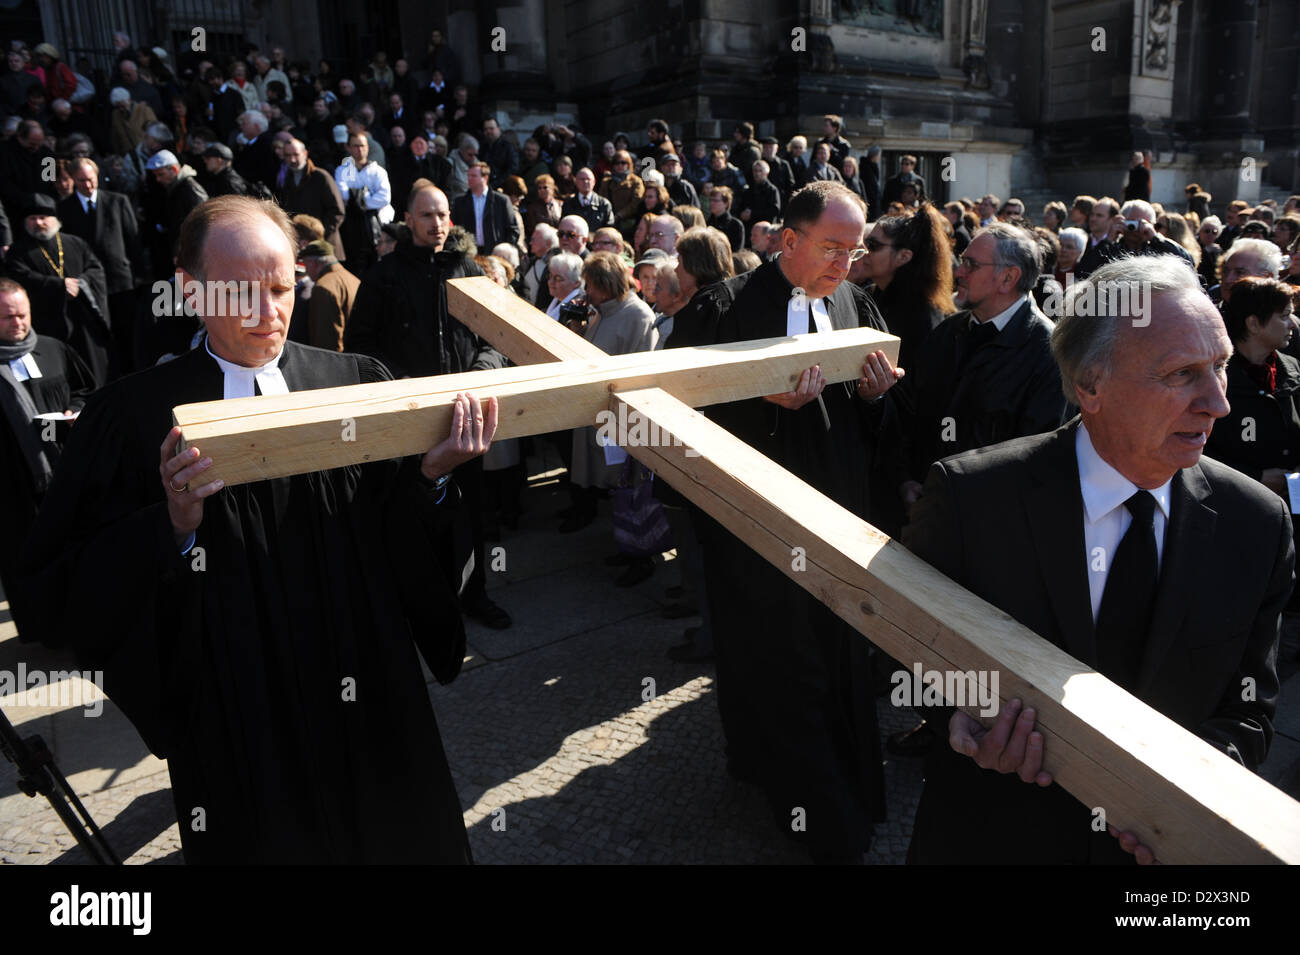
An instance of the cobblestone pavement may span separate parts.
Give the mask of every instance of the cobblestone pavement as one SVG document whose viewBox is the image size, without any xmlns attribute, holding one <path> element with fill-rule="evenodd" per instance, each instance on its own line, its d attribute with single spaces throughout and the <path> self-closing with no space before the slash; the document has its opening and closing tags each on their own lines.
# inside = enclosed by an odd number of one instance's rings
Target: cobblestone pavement
<svg viewBox="0 0 1300 955">
<path fill-rule="evenodd" d="M 617 589 L 602 558 L 614 550 L 606 504 L 597 522 L 578 534 L 558 536 L 551 515 L 562 503 L 551 481 L 539 476 L 525 494 L 525 516 L 520 529 L 489 545 L 491 593 L 516 619 L 510 630 L 492 631 L 470 623 L 466 670 L 450 686 L 429 685 L 476 857 L 479 863 L 803 863 L 806 857 L 783 836 L 757 789 L 727 776 L 710 664 L 672 664 L 664 653 L 695 620 L 663 620 L 664 590 L 678 579 L 671 559 L 635 589 Z M 136 733 L 109 703 L 99 718 L 87 719 L 75 708 L 5 706 L 11 720 L 43 736 L 76 791 L 117 850 L 132 864 L 182 862 L 165 764 L 148 754 Z M 84 863 L 85 856 L 45 801 L 16 794 L 12 766 L 0 761 L 0 864 Z M 885 767 L 889 820 L 877 827 L 869 863 L 902 863 L 921 786 L 920 761 L 887 759 Z M 1290 679 L 1284 691 L 1288 721 L 1279 721 L 1271 778 L 1294 794 L 1300 791 L 1300 679 Z M 73 667 L 51 653 L 18 645 L 5 603 L 0 603 L 0 669 Z M 880 699 L 877 706 L 883 733 L 908 727 L 915 718 Z M 1285 660 L 1296 656 L 1295 629 L 1291 628 Z"/>
</svg>

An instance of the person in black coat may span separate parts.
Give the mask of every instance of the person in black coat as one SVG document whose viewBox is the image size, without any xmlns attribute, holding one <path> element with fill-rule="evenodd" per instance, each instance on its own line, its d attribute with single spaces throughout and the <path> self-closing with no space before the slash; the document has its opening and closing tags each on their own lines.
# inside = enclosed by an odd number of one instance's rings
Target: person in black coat
<svg viewBox="0 0 1300 955">
<path fill-rule="evenodd" d="M 587 222 L 591 234 L 601 228 L 614 225 L 614 214 L 612 205 L 608 199 L 596 193 L 594 173 L 588 168 L 583 167 L 578 170 L 574 177 L 578 192 L 563 202 L 562 211 L 564 216 L 575 215 Z"/>
<path fill-rule="evenodd" d="M 75 350 L 90 370 L 98 386 L 109 380 L 112 354 L 112 344 L 104 268 L 87 243 L 74 235 L 61 233 L 55 201 L 41 192 L 30 197 L 24 208 L 24 230 L 11 247 L 5 261 L 6 271 L 26 289 L 32 308 L 33 327 L 40 335 L 60 340 Z"/>
<path fill-rule="evenodd" d="M 676 206 L 687 205 L 699 208 L 699 196 L 693 184 L 682 176 L 682 167 L 680 158 L 673 154 L 669 154 L 662 157 L 659 162 L 659 170 L 664 176 L 664 184 L 672 204 Z"/>
<path fill-rule="evenodd" d="M 1276 660 L 1281 612 L 1292 589 L 1294 550 L 1286 506 L 1268 489 L 1204 455 L 1187 431 L 1217 431 L 1228 408 L 1219 369 L 1232 349 L 1219 316 L 1186 264 L 1169 259 L 1120 263 L 1098 271 L 1096 280 L 1153 283 L 1150 323 L 1136 328 L 1128 315 L 1064 315 L 1054 330 L 1061 375 L 1082 415 L 1064 428 L 945 459 L 933 467 L 902 543 L 945 575 L 1129 692 L 1232 760 L 1254 772 L 1268 754 L 1279 687 Z M 912 864 L 1043 865 L 1151 862 L 1154 854 L 1133 835 L 1096 828 L 1096 807 L 1081 803 L 1042 771 L 1042 759 L 1062 744 L 1042 733 L 1034 747 L 1033 719 L 1019 719 L 1040 701 L 1028 686 L 1019 706 L 1003 705 L 997 718 L 1012 734 L 980 733 L 966 714 L 935 707 L 941 740 L 929 754 L 908 860 Z M 1174 351 L 1188 363 L 1188 381 L 1175 388 L 1154 371 Z M 1097 341 L 1105 323 L 1117 325 L 1109 349 Z M 1031 657 L 1034 648 L 1010 648 Z"/>
<path fill-rule="evenodd" d="M 780 190 L 769 179 L 770 168 L 766 160 L 758 160 L 751 167 L 752 182 L 744 196 L 740 219 L 748 225 L 762 221 L 774 222 L 779 221 L 783 204 Z"/>
<path fill-rule="evenodd" d="M 287 167 L 286 177 L 276 196 L 282 208 L 291 216 L 299 214 L 311 215 L 321 222 L 325 230 L 325 239 L 334 247 L 336 256 L 341 262 L 345 255 L 339 230 L 345 216 L 346 208 L 334 177 L 324 170 L 317 168 L 308 156 L 307 148 L 302 141 L 295 139 L 285 145 L 283 155 Z"/>
<path fill-rule="evenodd" d="M 1292 310 L 1289 286 L 1281 281 L 1250 277 L 1235 283 L 1231 299 L 1222 306 L 1223 320 L 1235 348 L 1227 369 L 1227 395 L 1231 410 L 1214 427 L 1206 444 L 1205 453 L 1267 486 L 1285 500 L 1290 501 L 1286 474 L 1300 470 L 1300 362 L 1281 351 L 1292 335 Z"/>
<path fill-rule="evenodd" d="M 95 386 L 93 376 L 77 354 L 57 339 L 39 336 L 31 327 L 31 304 L 23 287 L 11 279 L 0 279 L 0 463 L 0 521 L 8 545 L 0 549 L 0 584 L 4 584 L 23 549 L 19 545 L 33 523 L 61 453 L 63 439 L 66 435 L 66 422 L 35 417 L 44 414 L 78 413 Z"/>
<path fill-rule="evenodd" d="M 247 182 L 263 184 L 269 191 L 275 187 L 281 163 L 275 152 L 273 139 L 268 130 L 266 117 L 259 112 L 249 111 L 240 116 L 239 121 L 242 132 L 247 141 L 234 160 L 235 169 Z"/>
<path fill-rule="evenodd" d="M 1131 160 L 1131 164 L 1123 194 L 1124 201 L 1137 200 L 1150 201 L 1151 179 L 1150 172 L 1146 165 L 1143 153 L 1139 152 L 1133 152 Z"/>
<path fill-rule="evenodd" d="M 40 124 L 30 120 L 24 120 L 11 138 L 0 144 L 0 199 L 11 213 L 22 209 L 33 193 L 43 193 L 52 197 L 57 197 L 55 177 L 51 174 L 48 178 L 42 175 L 44 169 L 54 169 L 55 156 L 47 145 L 44 131 Z"/>
<path fill-rule="evenodd" d="M 452 205 L 452 221 L 466 230 L 470 236 L 475 238 L 481 249 L 489 252 L 498 244 L 504 242 L 516 247 L 520 239 L 520 226 L 509 199 L 503 193 L 488 189 L 488 183 L 491 171 L 487 163 L 480 161 L 470 166 L 468 172 L 469 191 L 458 197 Z M 477 231 L 479 226 L 475 203 L 476 198 L 482 202 L 481 236 Z"/>
<path fill-rule="evenodd" d="M 209 98 L 206 105 L 206 116 L 208 123 L 216 132 L 222 142 L 229 142 L 238 128 L 237 122 L 239 115 L 246 110 L 247 105 L 241 93 L 226 82 L 225 75 L 220 67 L 213 66 L 206 72 L 205 77 L 209 90 Z"/>
<path fill-rule="evenodd" d="M 788 202 L 793 193 L 798 187 L 795 180 L 795 175 L 789 163 L 778 155 L 779 140 L 770 136 L 761 140 L 763 154 L 762 158 L 769 168 L 768 179 L 777 189 L 781 197 L 782 205 Z"/>
<path fill-rule="evenodd" d="M 707 221 L 708 225 L 724 233 L 729 240 L 733 252 L 737 252 L 744 247 L 745 233 L 744 224 L 730 213 L 733 196 L 732 190 L 725 186 L 714 186 L 709 195 L 709 215 Z"/>
<path fill-rule="evenodd" d="M 878 732 L 870 691 L 866 641 L 817 599 L 707 517 L 699 525 L 715 644 L 719 709 L 726 738 L 729 772 L 761 786 L 778 823 L 790 835 L 793 807 L 803 807 L 811 824 L 794 834 L 816 862 L 860 862 L 884 808 Z M 816 183 L 796 195 L 787 210 L 781 257 L 724 283 L 728 300 L 717 326 L 716 341 L 722 343 L 866 326 L 884 330 L 884 321 L 861 289 L 828 275 L 826 248 L 855 249 L 866 227 L 863 203 L 837 183 Z M 820 387 L 811 368 L 802 374 L 799 387 L 789 393 L 712 406 L 704 412 L 724 428 L 858 516 L 871 515 L 867 486 L 884 392 L 897 376 L 879 352 L 867 357 L 862 380 Z"/>
<path fill-rule="evenodd" d="M 969 246 L 956 275 L 958 313 L 947 319 L 926 337 L 894 398 L 900 419 L 901 449 L 895 462 L 898 490 L 909 510 L 921 493 L 921 484 L 934 461 L 959 452 L 1057 428 L 1063 422 L 1066 405 L 1049 342 L 1053 324 L 1036 308 L 1029 293 L 1037 282 L 1041 254 L 1034 237 L 1020 228 L 999 222 L 980 231 Z"/>
<path fill-rule="evenodd" d="M 883 179 L 881 165 L 882 148 L 874 144 L 861 159 L 859 168 L 871 221 L 880 218 L 885 212 L 885 207 L 882 202 Z"/>
<path fill-rule="evenodd" d="M 446 286 L 447 279 L 484 274 L 466 255 L 442 250 L 452 224 L 446 195 L 432 186 L 415 191 L 408 200 L 407 218 L 411 234 L 400 239 L 394 251 L 378 260 L 363 277 L 345 327 L 344 347 L 347 352 L 358 352 L 378 358 L 396 377 L 421 377 L 505 367 L 505 357 L 448 312 Z M 482 469 L 467 467 L 456 472 L 469 509 L 476 563 L 461 598 L 465 612 L 497 630 L 511 626 L 510 616 L 487 597 L 485 552 L 481 511 Z"/>
<path fill-rule="evenodd" d="M 139 292 L 149 273 L 144 246 L 140 240 L 136 216 L 129 199 L 125 195 L 98 188 L 98 166 L 90 159 L 78 158 L 70 161 L 69 169 L 75 184 L 74 193 L 59 203 L 58 214 L 65 234 L 77 236 L 88 244 L 104 268 L 112 336 L 114 342 L 117 373 L 126 373 L 134 369 L 134 343 Z"/>
<path fill-rule="evenodd" d="M 250 188 L 248 183 L 232 166 L 233 153 L 225 144 L 213 143 L 206 147 L 202 155 L 205 171 L 199 175 L 200 183 L 210 198 L 225 195 L 248 195 Z"/>
</svg>

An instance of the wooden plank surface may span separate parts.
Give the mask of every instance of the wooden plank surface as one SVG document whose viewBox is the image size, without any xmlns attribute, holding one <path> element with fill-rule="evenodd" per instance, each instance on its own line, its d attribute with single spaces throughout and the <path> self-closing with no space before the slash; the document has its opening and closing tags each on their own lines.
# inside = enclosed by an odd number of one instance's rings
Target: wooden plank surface
<svg viewBox="0 0 1300 955">
<path fill-rule="evenodd" d="M 819 363 L 828 382 L 858 378 L 865 354 L 880 347 L 895 357 L 898 339 L 866 328 L 788 338 L 623 355 L 594 358 L 462 374 L 382 382 L 281 395 L 195 403 L 173 409 L 187 446 L 194 445 L 214 461 L 203 480 L 221 479 L 229 485 L 420 453 L 444 438 L 450 427 L 451 407 L 457 392 L 471 390 L 482 399 L 497 395 L 503 404 L 497 437 L 501 439 L 597 424 L 598 413 L 609 409 L 610 393 L 625 388 L 660 387 L 692 405 L 705 405 L 790 390 L 806 367 Z M 581 351 L 562 339 L 553 347 Z M 558 329 L 570 338 L 588 345 L 566 329 Z"/>
<path fill-rule="evenodd" d="M 1105 808 L 1107 822 L 1138 833 L 1164 863 L 1300 863 L 1300 804 L 1083 664 L 939 573 L 907 550 L 698 413 L 659 390 L 619 392 L 616 402 L 649 418 L 694 449 L 695 456 L 669 444 L 627 450 L 895 659 L 909 667 L 917 660 L 928 670 L 998 672 L 1001 701 L 1017 697 L 1035 705 L 1045 741 L 1045 765 L 1057 781 L 1087 806 Z M 791 551 L 797 546 L 806 550 L 805 570 L 796 570 Z"/>
</svg>

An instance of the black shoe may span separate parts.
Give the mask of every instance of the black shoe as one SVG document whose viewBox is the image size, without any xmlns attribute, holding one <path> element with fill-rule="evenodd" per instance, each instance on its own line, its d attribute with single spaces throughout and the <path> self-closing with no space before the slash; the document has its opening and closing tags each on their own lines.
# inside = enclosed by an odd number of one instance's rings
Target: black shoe
<svg viewBox="0 0 1300 955">
<path fill-rule="evenodd" d="M 927 722 L 923 722 L 917 726 L 909 730 L 891 734 L 886 739 L 886 750 L 893 755 L 904 758 L 921 757 L 928 753 L 936 741 L 935 733 Z"/>
<path fill-rule="evenodd" d="M 661 616 L 665 619 L 683 619 L 691 617 L 698 616 L 700 612 L 696 606 L 687 603 L 679 602 L 664 606 L 661 612 Z"/>
<path fill-rule="evenodd" d="M 635 586 L 652 576 L 654 572 L 654 564 L 650 558 L 636 558 L 627 567 L 625 571 L 615 580 L 615 585 L 619 587 L 630 587 Z"/>
<path fill-rule="evenodd" d="M 508 613 L 488 598 L 484 597 L 481 601 L 463 608 L 465 614 L 491 629 L 502 630 L 512 627 L 512 619 Z"/>
<path fill-rule="evenodd" d="M 572 533 L 583 529 L 594 522 L 596 515 L 590 512 L 584 513 L 579 512 L 567 517 L 559 526 L 558 531 L 563 534 Z"/>
</svg>

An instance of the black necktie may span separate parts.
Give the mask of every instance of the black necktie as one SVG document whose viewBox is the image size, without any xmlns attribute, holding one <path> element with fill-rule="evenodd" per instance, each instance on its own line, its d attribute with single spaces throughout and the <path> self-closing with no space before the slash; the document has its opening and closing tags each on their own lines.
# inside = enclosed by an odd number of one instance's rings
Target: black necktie
<svg viewBox="0 0 1300 955">
<path fill-rule="evenodd" d="M 1097 668 L 1103 674 L 1130 692 L 1136 687 L 1154 608 L 1158 582 L 1158 560 L 1154 529 L 1155 498 L 1147 491 L 1141 489 L 1124 503 L 1132 515 L 1132 521 L 1111 560 L 1096 624 Z"/>
<path fill-rule="evenodd" d="M 95 203 L 92 201 L 87 201 L 87 214 L 92 214 L 95 210 Z"/>
</svg>

